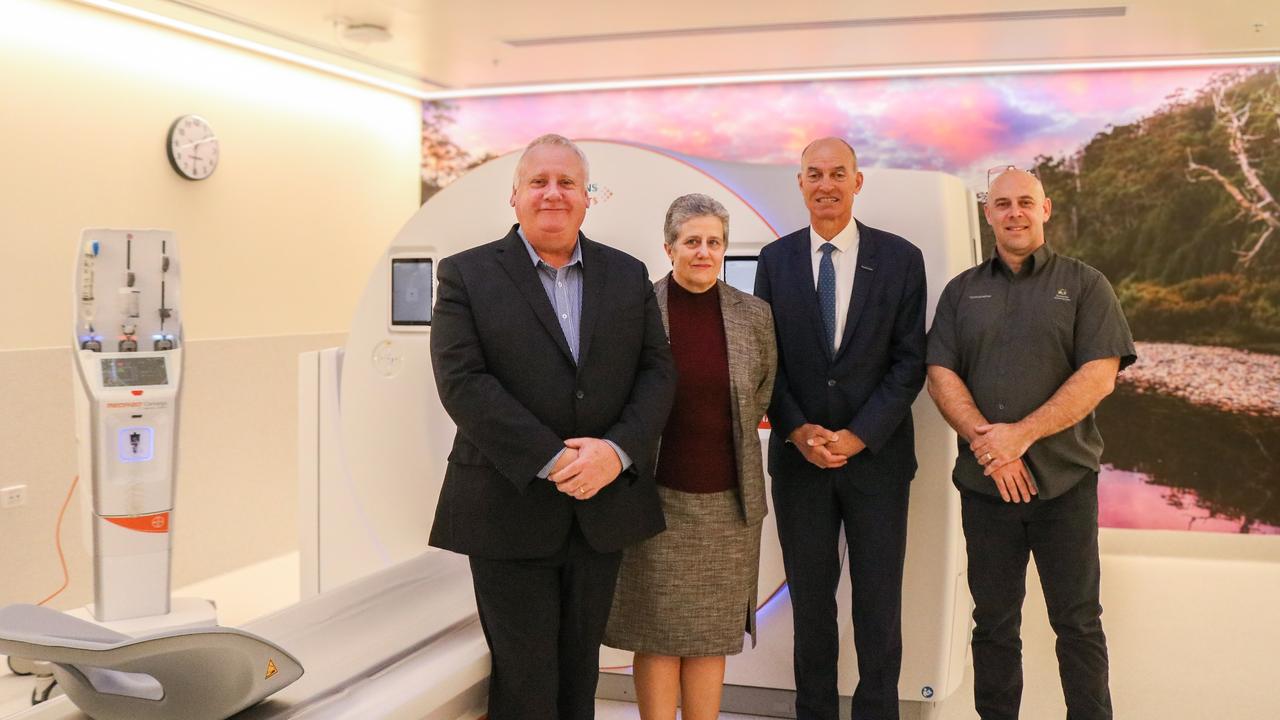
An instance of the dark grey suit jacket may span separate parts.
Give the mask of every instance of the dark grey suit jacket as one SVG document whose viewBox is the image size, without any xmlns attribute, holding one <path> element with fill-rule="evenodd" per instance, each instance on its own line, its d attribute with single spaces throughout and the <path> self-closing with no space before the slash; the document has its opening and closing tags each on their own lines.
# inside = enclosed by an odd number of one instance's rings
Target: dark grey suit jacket
<svg viewBox="0 0 1280 720">
<path fill-rule="evenodd" d="M 582 251 L 583 286 L 579 364 L 574 359 L 515 225 L 505 238 L 443 259 L 437 271 L 438 288 L 431 333 L 432 364 L 441 401 L 458 428 L 448 464 L 429 544 L 468 555 L 494 559 L 542 558 L 563 548 L 575 515 L 587 542 L 598 552 L 612 552 L 662 531 L 665 527 L 653 479 L 655 448 L 674 398 L 675 366 L 646 270 L 638 259 L 578 235 Z M 591 499 L 579 502 L 558 491 L 553 483 L 535 476 L 571 436 L 610 439 L 631 457 L 633 465 Z"/>
</svg>

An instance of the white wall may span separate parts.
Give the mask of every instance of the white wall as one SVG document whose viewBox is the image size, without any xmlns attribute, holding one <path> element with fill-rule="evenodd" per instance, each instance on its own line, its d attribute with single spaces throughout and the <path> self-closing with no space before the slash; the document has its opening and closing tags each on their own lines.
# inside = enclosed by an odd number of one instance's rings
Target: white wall
<svg viewBox="0 0 1280 720">
<path fill-rule="evenodd" d="M 39 600 L 61 584 L 53 531 L 57 513 L 75 473 L 70 342 L 72 262 L 82 227 L 164 227 L 177 233 L 183 272 L 183 306 L 188 360 L 181 432 L 174 582 L 181 584 L 296 549 L 296 356 L 299 351 L 340 343 L 374 260 L 418 206 L 420 102 L 68 2 L 8 0 L 0 27 L 0 387 L 11 411 L 0 415 L 0 485 L 27 483 L 28 505 L 0 512 L 0 605 Z M 220 166 L 209 181 L 185 182 L 168 165 L 163 144 L 170 121 L 185 113 L 199 113 L 211 123 L 222 144 Z M 55 607 L 80 605 L 91 597 L 91 570 L 80 534 L 82 506 L 77 497 L 70 505 L 62 534 L 73 580 Z"/>
</svg>

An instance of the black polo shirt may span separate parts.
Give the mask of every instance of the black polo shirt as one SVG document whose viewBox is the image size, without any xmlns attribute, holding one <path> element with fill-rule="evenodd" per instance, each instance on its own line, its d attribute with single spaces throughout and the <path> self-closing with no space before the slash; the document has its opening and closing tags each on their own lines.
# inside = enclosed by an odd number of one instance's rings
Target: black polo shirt
<svg viewBox="0 0 1280 720">
<path fill-rule="evenodd" d="M 1137 360 L 1132 337 L 1112 286 L 1100 272 L 1076 259 L 1055 254 L 1046 243 L 1029 256 L 1016 276 L 994 252 L 992 258 L 952 279 L 941 294 L 928 338 L 927 363 L 951 369 L 965 382 L 983 416 L 993 423 L 1012 423 L 1021 420 L 1046 402 L 1075 371 L 1090 360 L 1120 356 L 1122 369 Z M 1061 495 L 1090 473 L 1098 471 L 1103 442 L 1092 413 L 1076 425 L 1032 444 L 1024 458 L 1044 500 Z M 994 481 L 987 477 L 962 437 L 952 479 L 961 487 L 998 496 Z"/>
</svg>

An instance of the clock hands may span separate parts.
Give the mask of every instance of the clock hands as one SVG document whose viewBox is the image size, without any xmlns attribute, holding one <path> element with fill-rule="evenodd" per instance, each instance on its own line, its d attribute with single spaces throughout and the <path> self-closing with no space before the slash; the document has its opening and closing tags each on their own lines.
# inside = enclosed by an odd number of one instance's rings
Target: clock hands
<svg viewBox="0 0 1280 720">
<path fill-rule="evenodd" d="M 202 139 L 174 146 L 177 149 L 184 149 L 190 147 L 217 140 L 217 136 L 211 136 Z"/>
</svg>

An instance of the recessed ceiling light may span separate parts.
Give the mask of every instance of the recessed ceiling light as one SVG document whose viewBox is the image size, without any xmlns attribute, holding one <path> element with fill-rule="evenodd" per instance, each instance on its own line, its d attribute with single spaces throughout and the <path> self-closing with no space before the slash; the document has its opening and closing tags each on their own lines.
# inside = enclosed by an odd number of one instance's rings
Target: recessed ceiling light
<svg viewBox="0 0 1280 720">
<path fill-rule="evenodd" d="M 387 27 L 373 23 L 350 23 L 341 21 L 341 34 L 344 39 L 353 42 L 364 44 L 388 42 L 393 38 Z"/>
</svg>

